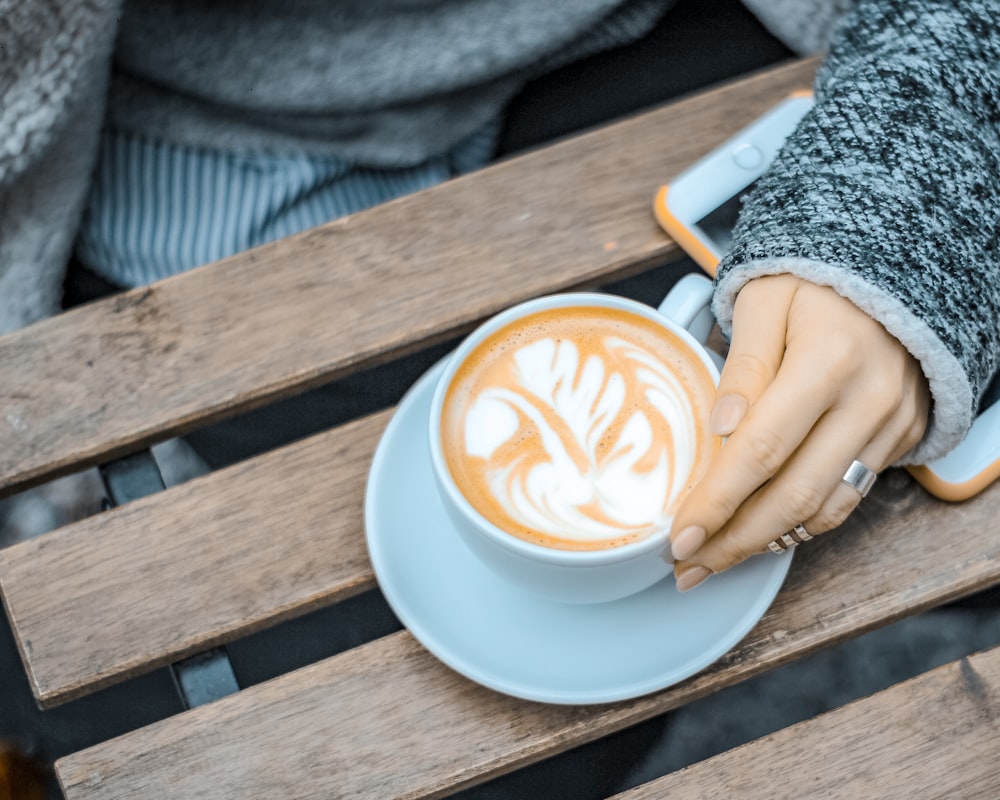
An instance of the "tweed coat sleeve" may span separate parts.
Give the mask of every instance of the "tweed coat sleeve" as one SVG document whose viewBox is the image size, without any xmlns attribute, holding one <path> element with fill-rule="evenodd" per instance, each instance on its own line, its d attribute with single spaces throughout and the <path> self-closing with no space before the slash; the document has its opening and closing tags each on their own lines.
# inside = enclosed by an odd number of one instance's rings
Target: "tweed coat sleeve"
<svg viewBox="0 0 1000 800">
<path fill-rule="evenodd" d="M 1000 361 L 1000 5 L 992 0 L 859 0 L 841 21 L 815 83 L 816 105 L 788 141 L 771 169 L 746 198 L 731 249 L 718 270 L 715 310 L 725 332 L 730 330 L 733 305 L 740 288 L 757 276 L 786 272 L 831 287 L 883 324 L 921 363 L 933 396 L 932 418 L 924 438 L 901 462 L 918 464 L 940 456 L 957 444 L 968 430 L 981 397 Z"/>
</svg>

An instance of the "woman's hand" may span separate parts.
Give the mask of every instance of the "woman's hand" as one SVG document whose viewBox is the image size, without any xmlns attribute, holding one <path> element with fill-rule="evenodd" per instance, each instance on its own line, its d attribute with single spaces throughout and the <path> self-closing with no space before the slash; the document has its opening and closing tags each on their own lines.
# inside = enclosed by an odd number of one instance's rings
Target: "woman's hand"
<svg viewBox="0 0 1000 800">
<path fill-rule="evenodd" d="M 670 532 L 678 588 L 684 592 L 711 576 L 767 549 L 767 544 L 800 523 L 814 536 L 841 524 L 861 500 L 858 490 L 840 480 L 855 459 L 877 472 L 901 457 L 920 440 L 927 424 L 930 404 L 927 382 L 917 361 L 879 324 L 833 290 L 786 274 L 752 280 L 740 291 L 734 309 L 732 344 L 722 375 L 711 422 L 712 433 L 730 437 L 702 480 L 693 488 L 679 509 Z"/>
</svg>

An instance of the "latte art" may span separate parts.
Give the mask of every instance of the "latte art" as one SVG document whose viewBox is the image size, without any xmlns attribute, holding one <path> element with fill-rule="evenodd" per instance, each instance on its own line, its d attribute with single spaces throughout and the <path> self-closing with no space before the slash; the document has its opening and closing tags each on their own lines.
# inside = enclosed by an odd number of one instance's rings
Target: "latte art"
<svg viewBox="0 0 1000 800">
<path fill-rule="evenodd" d="M 442 423 L 442 444 L 450 470 L 464 496 L 487 518 L 507 532 L 547 546 L 568 549 L 600 549 L 635 541 L 668 527 L 683 494 L 704 468 L 718 443 L 701 433 L 715 388 L 707 369 L 679 345 L 672 333 L 638 315 L 614 309 L 596 307 L 548 310 L 520 320 L 481 343 L 458 370 L 445 401 Z"/>
</svg>

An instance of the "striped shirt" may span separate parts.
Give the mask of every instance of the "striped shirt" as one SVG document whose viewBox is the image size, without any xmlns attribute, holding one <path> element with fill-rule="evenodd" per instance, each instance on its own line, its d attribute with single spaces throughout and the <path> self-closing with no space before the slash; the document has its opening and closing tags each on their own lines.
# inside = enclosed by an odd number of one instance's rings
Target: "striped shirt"
<svg viewBox="0 0 1000 800">
<path fill-rule="evenodd" d="M 362 167 L 332 156 L 219 151 L 177 145 L 107 129 L 103 135 L 97 166 L 76 244 L 76 257 L 86 266 L 117 286 L 128 287 L 143 285 L 424 188 L 484 165 L 491 159 L 500 127 L 498 120 L 458 144 L 452 151 L 410 168 L 384 169 Z"/>
<path fill-rule="evenodd" d="M 112 125 L 104 130 L 95 174 L 76 244 L 76 259 L 115 285 L 130 287 L 146 284 L 432 185 L 489 163 L 503 124 L 499 115 L 444 153 L 408 168 L 377 168 L 325 153 L 283 154 L 272 149 L 234 151 L 163 140 L 126 132 Z M 591 54 L 635 40 L 648 31 L 672 0 L 621 0 L 606 18 L 586 33 L 524 71 L 524 80 L 531 74 L 542 74 Z"/>
</svg>

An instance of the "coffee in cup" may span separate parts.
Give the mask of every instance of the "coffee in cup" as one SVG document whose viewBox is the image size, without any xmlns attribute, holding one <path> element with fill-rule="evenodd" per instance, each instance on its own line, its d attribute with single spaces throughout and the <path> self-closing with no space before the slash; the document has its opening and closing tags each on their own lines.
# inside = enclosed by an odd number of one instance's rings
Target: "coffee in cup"
<svg viewBox="0 0 1000 800">
<path fill-rule="evenodd" d="M 722 442 L 707 431 L 718 379 L 717 363 L 690 330 L 706 335 L 712 284 L 700 276 L 687 276 L 668 296 L 658 310 L 628 299 L 597 293 L 553 295 L 514 306 L 483 324 L 459 346 L 443 369 L 430 406 L 429 441 L 434 475 L 444 509 L 464 542 L 482 562 L 503 578 L 544 597 L 567 602 L 592 603 L 618 599 L 646 588 L 669 574 L 669 531 L 672 518 L 687 491 L 705 472 Z"/>
<path fill-rule="evenodd" d="M 705 434 L 715 392 L 715 380 L 703 362 L 675 332 L 630 310 L 584 305 L 541 310 L 516 318 L 477 344 L 456 370 L 443 401 L 440 437 L 445 460 L 459 491 L 482 516 L 509 534 L 538 545 L 565 550 L 599 550 L 636 542 L 668 528 L 682 497 L 707 468 L 719 441 Z"/>
</svg>

